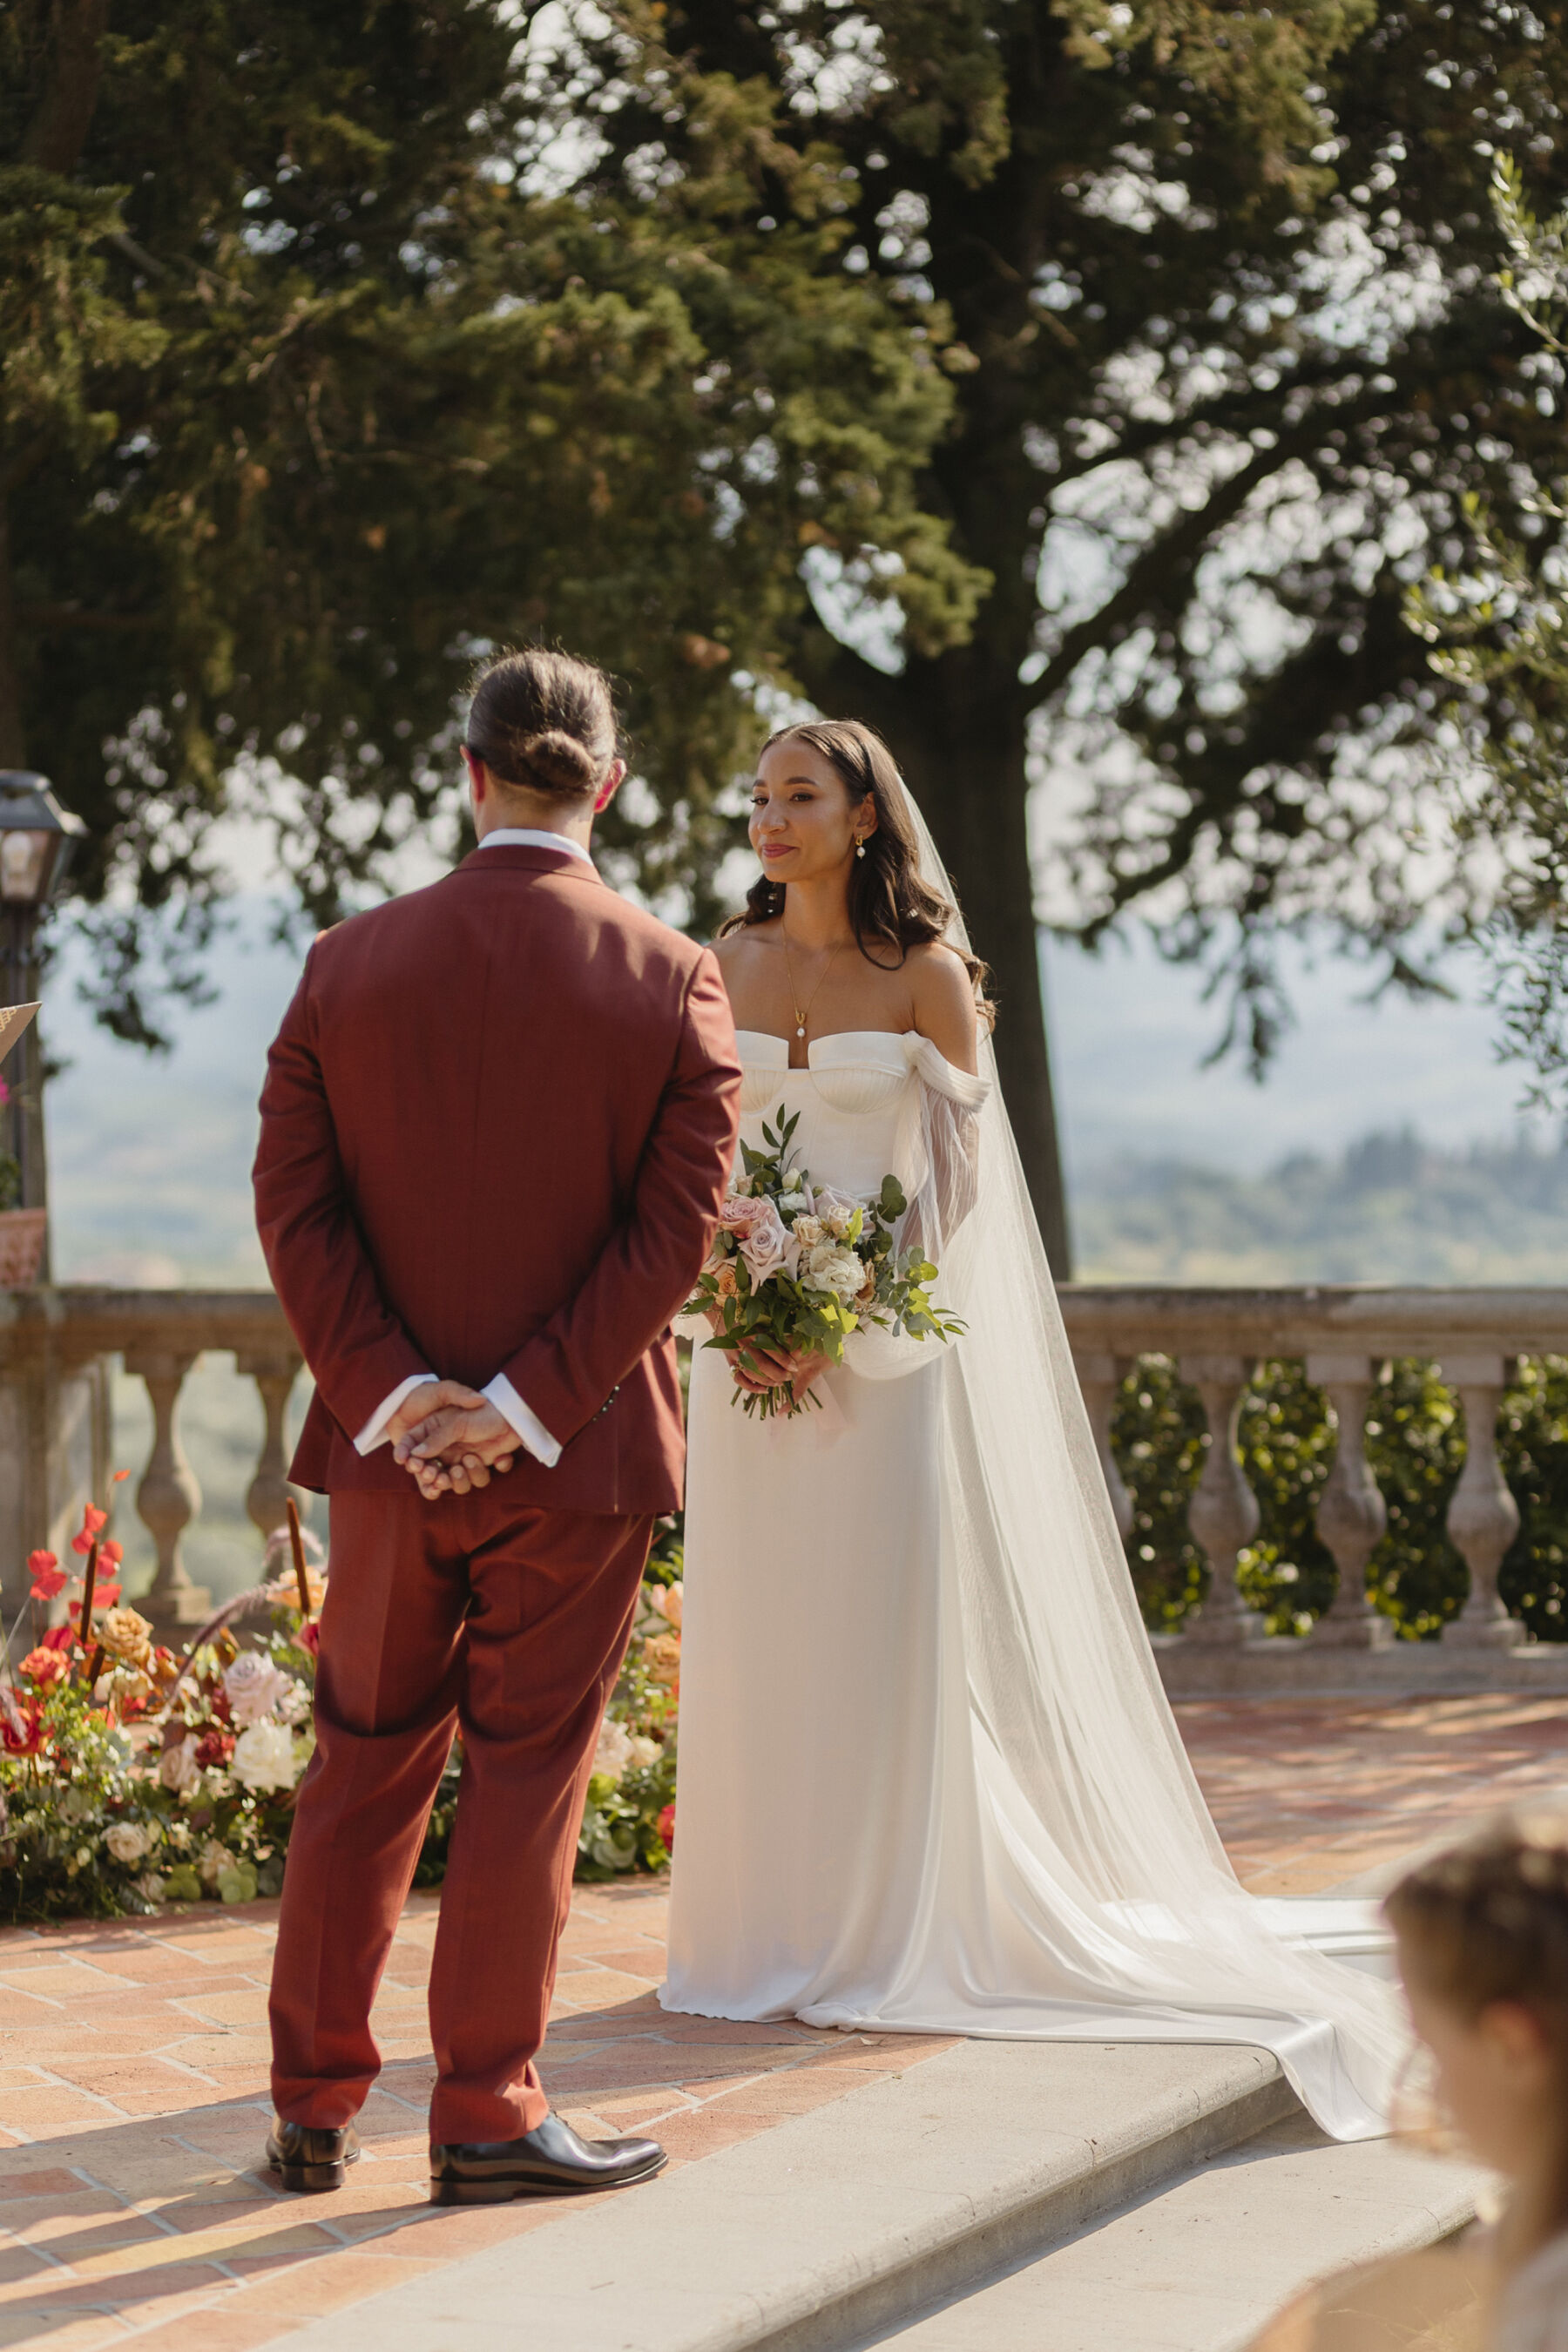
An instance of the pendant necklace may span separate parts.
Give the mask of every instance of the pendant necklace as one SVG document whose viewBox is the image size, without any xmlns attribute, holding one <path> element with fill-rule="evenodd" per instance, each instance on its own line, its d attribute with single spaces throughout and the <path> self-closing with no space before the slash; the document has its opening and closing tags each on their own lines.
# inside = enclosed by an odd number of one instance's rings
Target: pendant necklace
<svg viewBox="0 0 1568 2352">
<path fill-rule="evenodd" d="M 796 1025 L 795 1033 L 797 1039 L 805 1039 L 808 1016 L 813 1003 L 839 950 L 838 945 L 832 949 L 804 1008 L 800 1005 L 798 992 L 795 982 L 787 934 L 780 928 L 784 950 L 791 998 Z"/>
</svg>

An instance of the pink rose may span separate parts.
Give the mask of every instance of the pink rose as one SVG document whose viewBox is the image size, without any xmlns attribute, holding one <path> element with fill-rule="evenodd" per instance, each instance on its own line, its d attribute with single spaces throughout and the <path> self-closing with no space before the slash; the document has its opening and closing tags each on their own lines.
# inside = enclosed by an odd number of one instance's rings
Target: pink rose
<svg viewBox="0 0 1568 2352">
<path fill-rule="evenodd" d="M 772 1204 L 763 1200 L 746 1196 L 730 1196 L 723 1202 L 720 1213 L 720 1229 L 740 1236 L 749 1233 L 758 1214 Z"/>
<path fill-rule="evenodd" d="M 747 1204 L 756 1212 L 740 1241 L 740 1249 L 750 1273 L 753 1291 L 761 1287 L 782 1265 L 793 1272 L 799 1253 L 772 1201 L 764 1198 Z"/>
</svg>

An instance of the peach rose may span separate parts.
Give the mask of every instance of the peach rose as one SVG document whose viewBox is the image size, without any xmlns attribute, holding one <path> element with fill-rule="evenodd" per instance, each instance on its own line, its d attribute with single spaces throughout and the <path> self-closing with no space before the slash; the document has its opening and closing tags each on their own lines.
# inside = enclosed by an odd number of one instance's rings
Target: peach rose
<svg viewBox="0 0 1568 2352">
<path fill-rule="evenodd" d="M 654 1679 L 668 1687 L 672 1686 L 679 1679 L 680 1667 L 680 1641 L 678 1634 L 672 1633 L 647 1636 L 643 1644 L 644 1662 Z"/>
<path fill-rule="evenodd" d="M 110 1609 L 96 1622 L 94 1632 L 106 1652 L 130 1665 L 142 1670 L 151 1665 L 153 1654 L 152 1626 L 132 1606 L 125 1605 Z"/>
</svg>

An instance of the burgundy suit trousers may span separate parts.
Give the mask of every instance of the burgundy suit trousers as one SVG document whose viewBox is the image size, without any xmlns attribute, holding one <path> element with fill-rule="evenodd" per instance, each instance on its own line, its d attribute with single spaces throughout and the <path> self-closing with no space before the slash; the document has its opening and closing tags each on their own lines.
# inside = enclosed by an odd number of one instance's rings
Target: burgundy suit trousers
<svg viewBox="0 0 1568 2352">
<path fill-rule="evenodd" d="M 584 1797 L 600 1721 L 627 1644 L 653 1520 L 506 1504 L 496 1489 L 426 1503 L 411 1482 L 406 1494 L 349 1490 L 332 1496 L 331 1570 L 318 1664 L 315 1754 L 303 1780 L 289 1853 L 270 2000 L 275 2106 L 284 2120 L 341 2127 L 359 2111 L 381 2063 L 369 2019 L 455 1728 L 463 1735 L 462 1779 L 428 1991 L 437 2077 L 429 2122 L 433 2143 L 502 2142 L 536 2128 L 549 2110 L 534 2062 L 544 2035 Z"/>
</svg>

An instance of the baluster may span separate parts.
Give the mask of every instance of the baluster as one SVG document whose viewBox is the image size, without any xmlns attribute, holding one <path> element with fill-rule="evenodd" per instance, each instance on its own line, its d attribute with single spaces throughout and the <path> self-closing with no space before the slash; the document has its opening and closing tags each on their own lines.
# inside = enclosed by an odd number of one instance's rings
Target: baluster
<svg viewBox="0 0 1568 2352">
<path fill-rule="evenodd" d="M 1492 1355 L 1447 1357 L 1441 1367 L 1445 1380 L 1458 1391 L 1466 1418 L 1467 1445 L 1465 1463 L 1447 1514 L 1447 1531 L 1469 1570 L 1470 1591 L 1463 1611 L 1443 1627 L 1442 1641 L 1455 1646 L 1514 1647 L 1525 1639 L 1525 1626 L 1509 1615 L 1496 1588 L 1500 1563 L 1520 1528 L 1519 1507 L 1502 1475 L 1496 1446 L 1496 1423 L 1509 1369 L 1508 1359 Z"/>
<path fill-rule="evenodd" d="M 199 1359 L 197 1353 L 137 1349 L 125 1354 L 126 1370 L 142 1378 L 152 1406 L 154 1423 L 153 1445 L 136 1493 L 137 1511 L 156 1546 L 158 1564 L 153 1585 L 140 1606 L 161 1630 L 199 1625 L 211 1612 L 211 1592 L 194 1584 L 184 1566 L 180 1548 L 182 1532 L 201 1509 L 201 1491 L 179 1441 L 176 1418 L 179 1395 L 186 1373 Z"/>
<path fill-rule="evenodd" d="M 247 1511 L 264 1539 L 285 1524 L 290 1490 L 285 1475 L 284 1425 L 289 1400 L 302 1360 L 296 1352 L 281 1351 L 236 1355 L 236 1372 L 255 1380 L 265 1414 L 265 1433 L 255 1474 L 246 1495 Z"/>
<path fill-rule="evenodd" d="M 1111 1448 L 1111 1425 L 1119 1390 L 1127 1369 L 1127 1360 L 1106 1353 L 1089 1353 L 1077 1360 L 1078 1377 L 1119 1532 L 1125 1542 L 1133 1525 L 1133 1505 Z"/>
<path fill-rule="evenodd" d="M 1206 1601 L 1187 1620 L 1185 1639 L 1197 1644 L 1245 1644 L 1265 1635 L 1265 1620 L 1245 1603 L 1237 1585 L 1237 1556 L 1258 1530 L 1261 1519 L 1257 1500 L 1243 1473 L 1237 1446 L 1237 1431 L 1242 1394 L 1253 1370 L 1252 1361 L 1238 1355 L 1184 1357 L 1180 1365 L 1181 1374 L 1197 1389 L 1205 1411 L 1210 1440 L 1202 1474 L 1189 1507 L 1188 1526 L 1210 1562 L 1211 1582 Z"/>
<path fill-rule="evenodd" d="M 1316 1645 L 1381 1649 L 1394 1640 L 1394 1625 L 1375 1606 L 1366 1592 L 1366 1566 L 1386 1528 L 1386 1507 L 1364 1453 L 1364 1427 L 1374 1368 L 1365 1356 L 1325 1352 L 1306 1357 L 1306 1380 L 1326 1392 L 1339 1433 L 1332 1468 L 1319 1495 L 1315 1525 L 1338 1570 L 1338 1588 L 1332 1603 L 1310 1636 Z"/>
</svg>

